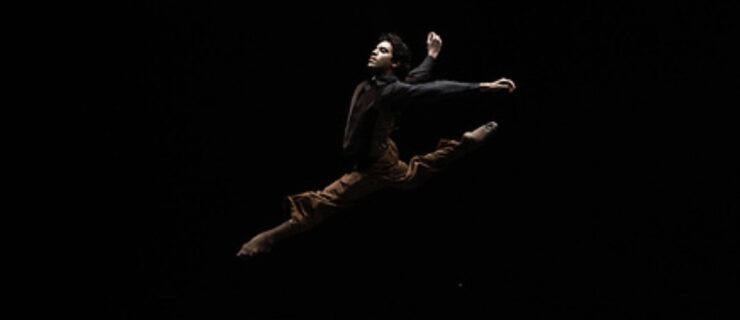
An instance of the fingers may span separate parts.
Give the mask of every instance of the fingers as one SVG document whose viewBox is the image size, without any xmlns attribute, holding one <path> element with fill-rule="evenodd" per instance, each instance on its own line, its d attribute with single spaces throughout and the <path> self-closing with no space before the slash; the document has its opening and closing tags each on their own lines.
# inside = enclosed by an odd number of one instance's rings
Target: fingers
<svg viewBox="0 0 740 320">
<path fill-rule="evenodd" d="M 440 36 L 433 31 L 430 31 L 428 34 L 427 39 L 427 43 L 428 45 L 435 44 L 441 44 L 442 41 Z"/>
<path fill-rule="evenodd" d="M 516 84 L 511 80 L 506 78 L 502 78 L 496 81 L 498 82 L 498 83 L 506 87 L 509 91 L 509 92 L 513 92 L 516 88 Z"/>
</svg>

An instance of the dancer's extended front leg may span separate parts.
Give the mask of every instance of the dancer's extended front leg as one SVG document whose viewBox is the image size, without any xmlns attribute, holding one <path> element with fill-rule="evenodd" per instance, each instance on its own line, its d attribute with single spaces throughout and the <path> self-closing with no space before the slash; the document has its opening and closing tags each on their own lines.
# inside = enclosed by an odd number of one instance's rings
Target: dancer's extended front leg
<svg viewBox="0 0 740 320">
<path fill-rule="evenodd" d="M 250 257 L 265 253 L 270 252 L 273 244 L 281 240 L 305 231 L 309 229 L 308 225 L 299 223 L 295 219 L 290 219 L 273 228 L 263 232 L 257 235 L 243 245 L 237 254 L 238 257 Z"/>
</svg>

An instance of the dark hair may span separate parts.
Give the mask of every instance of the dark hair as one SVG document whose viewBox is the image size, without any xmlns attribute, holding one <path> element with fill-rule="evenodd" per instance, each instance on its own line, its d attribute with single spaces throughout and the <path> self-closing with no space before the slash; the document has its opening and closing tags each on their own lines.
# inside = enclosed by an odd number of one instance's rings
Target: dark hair
<svg viewBox="0 0 740 320">
<path fill-rule="evenodd" d="M 388 41 L 392 45 L 393 49 L 393 62 L 398 63 L 398 67 L 394 70 L 397 76 L 402 77 L 409 71 L 412 55 L 410 50 L 406 44 L 401 37 L 393 33 L 385 33 L 379 37 L 378 42 Z"/>
</svg>

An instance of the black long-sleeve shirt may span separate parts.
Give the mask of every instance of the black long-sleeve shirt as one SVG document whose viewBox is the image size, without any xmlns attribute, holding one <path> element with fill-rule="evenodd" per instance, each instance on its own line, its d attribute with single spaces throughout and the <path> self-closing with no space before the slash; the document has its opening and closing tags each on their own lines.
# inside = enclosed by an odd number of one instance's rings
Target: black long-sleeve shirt
<svg viewBox="0 0 740 320">
<path fill-rule="evenodd" d="M 374 77 L 370 80 L 360 83 L 355 90 L 351 102 L 344 135 L 343 148 L 345 157 L 357 165 L 362 166 L 370 164 L 382 155 L 387 147 L 386 141 L 394 128 L 396 119 L 399 114 L 409 102 L 437 98 L 453 94 L 479 92 L 479 84 L 450 81 L 437 81 L 422 83 L 429 80 L 434 59 L 428 56 L 420 65 L 409 73 L 404 82 L 400 82 L 394 75 Z"/>
</svg>

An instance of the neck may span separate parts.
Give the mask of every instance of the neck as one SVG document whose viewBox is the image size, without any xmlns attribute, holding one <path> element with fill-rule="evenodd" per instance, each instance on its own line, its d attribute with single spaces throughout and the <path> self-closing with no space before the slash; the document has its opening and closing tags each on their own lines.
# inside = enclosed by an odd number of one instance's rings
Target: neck
<svg viewBox="0 0 740 320">
<path fill-rule="evenodd" d="M 389 76 L 394 75 L 393 69 L 389 69 L 379 70 L 373 70 L 373 75 L 378 77 L 385 76 Z"/>
</svg>

